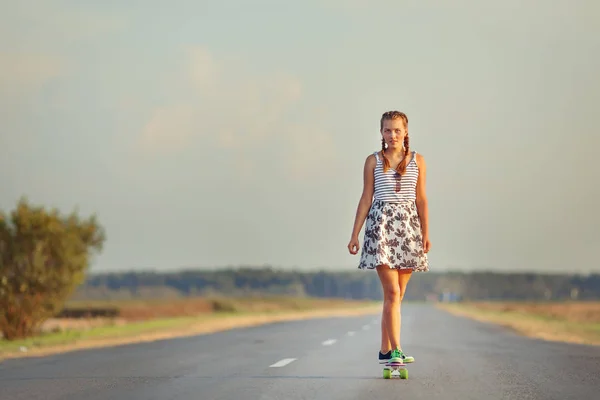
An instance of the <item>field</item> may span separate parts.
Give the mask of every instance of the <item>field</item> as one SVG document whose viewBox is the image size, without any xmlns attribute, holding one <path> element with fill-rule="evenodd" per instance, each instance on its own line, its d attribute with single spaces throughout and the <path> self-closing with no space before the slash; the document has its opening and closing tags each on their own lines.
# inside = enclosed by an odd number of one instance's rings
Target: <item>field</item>
<svg viewBox="0 0 600 400">
<path fill-rule="evenodd" d="M 119 312 L 115 318 L 56 318 L 46 321 L 40 334 L 34 337 L 21 340 L 9 341 L 0 340 L 0 359 L 51 354 L 79 349 L 148 341 L 206 333 L 238 327 L 255 325 L 277 321 L 293 320 L 315 317 L 326 317 L 367 314 L 379 311 L 381 306 L 379 302 L 329 299 L 280 297 L 266 296 L 268 297 L 217 297 L 158 300 L 84 301 L 71 302 L 66 305 L 66 309 L 97 309 L 116 308 Z"/>
<path fill-rule="evenodd" d="M 465 303 L 442 303 L 437 306 L 454 314 L 485 322 L 489 322 L 502 325 L 524 335 L 545 340 L 584 344 L 600 345 L 600 302 L 564 302 L 560 303 L 546 302 L 467 302 Z"/>
</svg>

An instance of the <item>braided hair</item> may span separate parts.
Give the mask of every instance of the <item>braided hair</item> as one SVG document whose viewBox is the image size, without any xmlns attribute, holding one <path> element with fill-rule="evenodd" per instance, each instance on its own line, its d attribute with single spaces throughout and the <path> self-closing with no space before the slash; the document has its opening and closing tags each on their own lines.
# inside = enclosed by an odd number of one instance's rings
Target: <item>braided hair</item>
<svg viewBox="0 0 600 400">
<path fill-rule="evenodd" d="M 409 161 L 410 147 L 410 141 L 408 133 L 408 118 L 405 113 L 398 111 L 388 111 L 383 114 L 380 121 L 380 130 L 383 129 L 383 124 L 384 120 L 391 120 L 400 118 L 403 122 L 406 130 L 407 131 L 403 141 L 405 153 L 404 159 L 399 163 L 396 169 L 397 172 L 402 175 L 406 170 Z M 386 146 L 384 138 L 382 138 L 382 147 L 381 154 L 383 161 L 383 169 L 385 173 L 390 167 L 390 163 L 384 153 Z"/>
</svg>

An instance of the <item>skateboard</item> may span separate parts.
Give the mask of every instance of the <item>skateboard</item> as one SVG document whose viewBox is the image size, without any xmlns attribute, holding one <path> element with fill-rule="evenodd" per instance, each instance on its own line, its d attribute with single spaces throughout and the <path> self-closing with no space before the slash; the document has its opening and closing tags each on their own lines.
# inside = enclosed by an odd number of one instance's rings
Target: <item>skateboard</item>
<svg viewBox="0 0 600 400">
<path fill-rule="evenodd" d="M 408 371 L 406 368 L 406 364 L 399 362 L 395 362 L 393 363 L 389 363 L 384 366 L 383 373 L 383 379 L 390 379 L 394 376 L 393 372 L 397 370 L 400 379 L 408 379 Z"/>
</svg>

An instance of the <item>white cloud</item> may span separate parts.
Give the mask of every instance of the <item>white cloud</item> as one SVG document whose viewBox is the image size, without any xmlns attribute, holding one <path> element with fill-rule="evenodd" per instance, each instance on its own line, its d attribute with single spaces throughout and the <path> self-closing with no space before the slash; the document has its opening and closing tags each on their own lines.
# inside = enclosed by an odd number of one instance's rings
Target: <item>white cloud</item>
<svg viewBox="0 0 600 400">
<path fill-rule="evenodd" d="M 196 126 L 194 110 L 190 105 L 184 104 L 179 104 L 166 107 L 160 107 L 155 109 L 152 116 L 143 129 L 142 136 L 141 145 L 144 151 L 151 153 L 159 153 L 177 151 L 183 148 L 195 132 Z"/>
<path fill-rule="evenodd" d="M 122 31 L 126 25 L 126 21 L 121 15 L 81 6 L 26 0 L 4 3 L 2 9 L 3 22 L 0 26 L 0 141 L 2 150 L 8 152 L 9 146 L 14 154 L 22 146 L 26 146 L 39 128 L 34 128 L 37 118 L 31 118 L 32 113 L 38 114 L 43 110 L 66 108 L 65 86 L 52 92 L 43 91 L 57 80 L 71 75 L 76 69 L 77 57 L 70 51 L 83 41 L 89 47 L 91 39 L 104 39 L 106 35 Z"/>
<path fill-rule="evenodd" d="M 36 98 L 48 83 L 66 73 L 66 61 L 50 54 L 31 52 L 0 52 L 0 157 L 7 158 L 11 153 L 16 154 L 23 150 L 32 139 L 31 122 L 26 116 L 33 110 L 32 104 L 35 104 Z"/>
<path fill-rule="evenodd" d="M 5 99 L 9 97 L 28 95 L 38 90 L 46 83 L 52 79 L 61 75 L 64 71 L 66 67 L 65 61 L 56 56 L 50 54 L 46 54 L 31 52 L 11 52 L 0 52 L 0 91 Z"/>
<path fill-rule="evenodd" d="M 217 78 L 218 80 L 219 67 L 214 58 L 207 49 L 200 47 L 191 47 L 186 50 L 188 61 L 188 75 L 191 82 L 199 89 L 204 89 L 211 86 L 216 83 Z"/>
<path fill-rule="evenodd" d="M 315 176 L 326 175 L 329 168 L 335 167 L 337 171 L 337 163 L 336 150 L 332 136 L 325 131 L 316 129 L 305 129 L 299 126 L 292 128 L 286 141 L 289 146 L 289 155 L 287 167 L 291 176 L 297 180 L 309 179 Z"/>
<path fill-rule="evenodd" d="M 156 154 L 200 148 L 223 152 L 248 174 L 265 162 L 260 158 L 266 155 L 298 179 L 314 174 L 323 175 L 322 167 L 313 168 L 310 164 L 330 160 L 334 162 L 335 152 L 330 134 L 317 124 L 318 108 L 301 113 L 304 93 L 302 83 L 296 76 L 278 71 L 260 75 L 251 73 L 243 62 L 218 59 L 204 47 L 186 47 L 179 71 L 174 71 L 175 78 L 167 85 L 173 89 L 167 95 L 168 105 L 153 108 L 151 116 L 142 129 L 138 150 Z"/>
</svg>

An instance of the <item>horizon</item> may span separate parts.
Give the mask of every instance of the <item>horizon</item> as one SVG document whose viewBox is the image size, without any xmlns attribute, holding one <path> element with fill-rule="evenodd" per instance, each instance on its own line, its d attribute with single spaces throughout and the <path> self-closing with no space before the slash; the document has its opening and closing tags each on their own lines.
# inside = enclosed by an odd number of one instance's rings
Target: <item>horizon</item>
<svg viewBox="0 0 600 400">
<path fill-rule="evenodd" d="M 267 266 L 260 266 L 238 265 L 240 266 L 189 267 L 161 269 L 146 269 L 140 268 L 115 271 L 90 271 L 87 275 L 88 278 L 93 276 L 117 274 L 171 274 L 194 273 L 198 272 L 203 273 L 212 273 L 229 271 L 250 270 L 258 271 L 265 270 L 270 270 L 279 273 L 296 273 L 301 274 L 322 273 L 345 273 L 352 272 L 356 274 L 364 274 L 366 271 L 357 270 L 349 270 L 344 267 L 317 267 L 301 269 L 285 267 Z M 501 270 L 485 269 L 462 269 L 450 268 L 444 270 L 430 271 L 429 274 L 462 274 L 466 275 L 473 274 L 524 275 L 549 276 L 575 276 L 587 277 L 599 275 L 600 271 L 575 272 L 571 271 L 538 271 L 506 269 Z"/>
<path fill-rule="evenodd" d="M 169 272 L 183 265 L 270 265 L 302 271 L 328 267 L 356 271 L 360 255 L 350 256 L 347 249 L 363 182 L 362 174 L 365 157 L 380 149 L 379 117 L 387 110 L 398 109 L 408 114 L 410 147 L 426 157 L 431 246 L 430 271 L 467 270 L 597 273 L 600 269 L 596 249 L 600 241 L 600 212 L 594 201 L 600 197 L 600 171 L 593 152 L 600 144 L 596 129 L 596 105 L 600 104 L 600 24 L 600 4 L 583 0 L 550 4 L 468 0 L 452 7 L 438 0 L 411 1 L 311 0 L 283 5 L 272 0 L 230 3 L 178 1 L 176 8 L 154 0 L 141 3 L 55 1 L 52 5 L 25 0 L 5 5 L 0 44 L 0 104 L 4 112 L 0 122 L 0 210 L 11 211 L 20 198 L 68 213 L 77 207 L 83 217 L 96 214 L 108 237 L 102 253 L 94 259 L 90 273 L 156 269 Z"/>
</svg>

